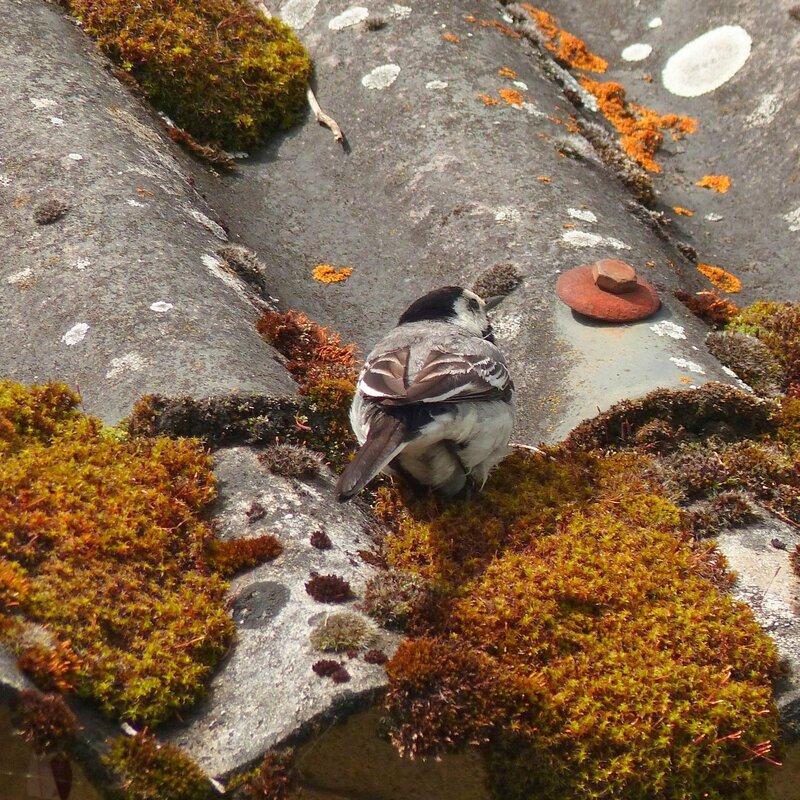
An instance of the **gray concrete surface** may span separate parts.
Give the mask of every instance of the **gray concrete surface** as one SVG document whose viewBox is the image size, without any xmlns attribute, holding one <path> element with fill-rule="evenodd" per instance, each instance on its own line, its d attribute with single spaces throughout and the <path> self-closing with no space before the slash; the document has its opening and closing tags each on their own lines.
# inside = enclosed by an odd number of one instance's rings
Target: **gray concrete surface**
<svg viewBox="0 0 800 800">
<path fill-rule="evenodd" d="M 27 383 L 58 379 L 80 389 L 85 409 L 112 423 L 128 413 L 135 400 L 146 392 L 204 395 L 233 390 L 294 394 L 294 384 L 254 328 L 258 300 L 213 257 L 227 236 L 190 183 L 187 161 L 157 128 L 152 115 L 112 77 L 90 41 L 57 8 L 39 0 L 0 0 L 4 31 L 0 41 L 0 117 L 4 121 L 0 153 L 0 253 L 0 374 Z M 69 207 L 63 218 L 44 226 L 33 221 L 37 208 L 50 199 L 63 200 Z"/>
<path fill-rule="evenodd" d="M 256 451 L 246 448 L 226 448 L 215 453 L 215 472 L 219 480 L 219 498 L 214 515 L 216 531 L 221 538 L 254 536 L 277 532 L 284 549 L 277 559 L 234 578 L 230 589 L 237 632 L 234 648 L 212 681 L 209 697 L 185 717 L 187 722 L 164 736 L 187 751 L 210 775 L 224 779 L 228 773 L 258 759 L 267 749 L 292 737 L 309 723 L 339 706 L 352 705 L 386 683 L 383 666 L 367 664 L 361 656 L 317 652 L 308 641 L 311 630 L 329 614 L 347 610 L 359 614 L 355 607 L 368 578 L 375 573 L 358 552 L 373 549 L 374 524 L 355 503 L 342 506 L 331 502 L 334 478 L 327 472 L 307 482 L 270 474 L 258 461 Z M 351 602 L 331 604 L 315 601 L 304 588 L 312 570 L 324 575 L 335 574 L 349 581 L 355 596 Z M 312 664 L 323 657 L 343 660 L 352 680 L 339 685 L 312 672 Z M 398 641 L 397 636 L 381 630 L 375 645 L 391 655 Z M 323 529 L 332 541 L 332 548 L 320 551 L 310 544 L 310 535 Z M 255 501 L 266 511 L 260 519 L 250 523 L 247 513 Z"/>
<path fill-rule="evenodd" d="M 693 3 L 682 0 L 598 0 L 589 4 L 578 0 L 549 0 L 545 8 L 560 19 L 563 26 L 586 41 L 590 48 L 608 60 L 610 69 L 598 79 L 622 82 L 631 100 L 664 113 L 684 114 L 698 120 L 698 132 L 678 142 L 668 141 L 659 160 L 665 171 L 654 178 L 660 201 L 673 219 L 673 234 L 696 247 L 700 261 L 721 266 L 742 280 L 742 292 L 730 298 L 743 305 L 761 299 L 800 301 L 800 282 L 797 278 L 796 254 L 800 236 L 800 152 L 797 129 L 800 118 L 800 19 L 788 13 L 798 5 L 791 0 L 769 3 L 735 0 Z M 750 53 L 741 69 L 718 88 L 696 97 L 679 97 L 667 89 L 661 76 L 668 59 L 690 41 L 719 26 L 740 26 L 752 40 Z M 706 174 L 729 175 L 732 186 L 724 195 L 695 185 Z M 706 50 L 705 61 L 712 73 L 721 69 L 726 56 L 724 46 Z M 622 54 L 626 47 L 639 43 L 653 47 L 649 56 L 639 61 L 626 61 Z M 668 211 L 676 205 L 694 210 L 694 217 L 678 216 Z"/>
<path fill-rule="evenodd" d="M 371 32 L 361 24 L 333 30 L 331 24 L 349 5 L 344 2 L 292 2 L 288 8 L 315 60 L 317 97 L 344 129 L 349 145 L 344 151 L 313 118 L 240 163 L 240 175 L 199 181 L 233 231 L 275 266 L 275 291 L 288 306 L 304 308 L 367 351 L 413 298 L 438 285 L 471 282 L 496 263 L 512 263 L 523 276 L 522 284 L 495 313 L 499 344 L 509 356 L 518 390 L 517 438 L 530 444 L 556 440 L 579 421 L 623 397 L 640 395 L 658 386 L 683 386 L 710 379 L 730 380 L 703 350 L 704 327 L 670 296 L 672 289 L 700 287 L 705 280 L 675 250 L 629 210 L 630 194 L 597 160 L 563 158 L 553 143 L 569 135 L 563 123 L 572 107 L 544 71 L 532 45 L 479 22 L 502 22 L 500 5 L 484 1 L 467 9 L 458 3 L 407 3 L 399 12 L 391 2 L 369 5 L 369 12 L 385 20 L 385 27 Z M 575 317 L 557 299 L 553 288 L 560 271 L 605 257 L 626 258 L 659 288 L 664 305 L 657 318 L 628 326 L 600 326 Z M 322 262 L 354 269 L 347 283 L 324 285 L 312 279 L 312 268 Z M 525 106 L 515 107 L 500 99 L 499 90 L 520 88 L 497 72 L 509 66 L 524 85 Z M 675 339 L 651 329 L 659 320 L 680 326 Z M 374 76 L 384 74 L 395 79 L 385 87 Z M 479 96 L 492 97 L 499 104 L 486 106 Z M 478 21 L 465 21 L 468 10 Z"/>
</svg>

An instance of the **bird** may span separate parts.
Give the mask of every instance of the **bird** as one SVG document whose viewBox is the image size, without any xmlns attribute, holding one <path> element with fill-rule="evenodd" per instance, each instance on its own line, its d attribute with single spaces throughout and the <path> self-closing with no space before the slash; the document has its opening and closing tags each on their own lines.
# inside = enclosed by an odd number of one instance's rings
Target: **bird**
<svg viewBox="0 0 800 800">
<path fill-rule="evenodd" d="M 402 476 L 414 487 L 431 489 L 447 497 L 470 494 L 473 487 L 482 488 L 492 468 L 506 455 L 514 421 L 513 404 L 514 385 L 504 355 L 496 345 L 487 314 L 503 297 L 482 298 L 464 287 L 446 286 L 434 290 L 417 299 L 401 315 L 396 326 L 386 334 L 370 352 L 359 375 L 350 411 L 350 424 L 361 448 L 339 476 L 335 489 L 338 501 L 344 502 L 357 495 L 379 472 Z"/>
</svg>

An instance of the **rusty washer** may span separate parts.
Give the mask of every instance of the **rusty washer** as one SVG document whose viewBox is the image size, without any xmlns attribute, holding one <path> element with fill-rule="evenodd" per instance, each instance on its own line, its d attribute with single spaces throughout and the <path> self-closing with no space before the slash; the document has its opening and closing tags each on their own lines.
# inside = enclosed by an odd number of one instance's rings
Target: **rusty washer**
<svg viewBox="0 0 800 800">
<path fill-rule="evenodd" d="M 556 285 L 556 291 L 560 299 L 575 311 L 593 319 L 614 322 L 627 322 L 643 319 L 650 316 L 660 308 L 661 303 L 654 287 L 639 276 L 631 265 L 621 260 L 607 259 L 590 264 L 580 266 L 561 274 Z"/>
</svg>

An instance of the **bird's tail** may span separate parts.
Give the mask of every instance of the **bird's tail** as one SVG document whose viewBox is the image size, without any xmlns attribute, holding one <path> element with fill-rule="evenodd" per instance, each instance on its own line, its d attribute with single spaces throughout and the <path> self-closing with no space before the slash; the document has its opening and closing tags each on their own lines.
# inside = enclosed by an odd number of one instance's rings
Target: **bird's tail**
<svg viewBox="0 0 800 800">
<path fill-rule="evenodd" d="M 350 499 L 362 489 L 367 483 L 387 466 L 405 446 L 406 426 L 401 420 L 382 414 L 376 414 L 372 419 L 366 440 L 352 460 L 341 474 L 335 486 L 338 502 L 344 502 Z"/>
</svg>

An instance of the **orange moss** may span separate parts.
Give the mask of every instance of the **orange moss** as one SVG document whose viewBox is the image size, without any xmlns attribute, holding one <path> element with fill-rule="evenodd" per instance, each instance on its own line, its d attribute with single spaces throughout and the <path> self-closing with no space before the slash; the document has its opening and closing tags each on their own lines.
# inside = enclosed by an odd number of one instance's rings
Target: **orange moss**
<svg viewBox="0 0 800 800">
<path fill-rule="evenodd" d="M 442 35 L 442 39 L 448 42 L 455 43 L 460 43 L 460 38 L 456 35 L 449 32 Z"/>
<path fill-rule="evenodd" d="M 722 268 L 718 266 L 702 263 L 697 264 L 697 270 L 708 278 L 713 285 L 722 290 L 729 293 L 738 293 L 741 289 L 741 280 L 736 277 Z"/>
<path fill-rule="evenodd" d="M 724 327 L 739 313 L 739 309 L 733 302 L 718 296 L 714 291 L 706 291 L 698 292 L 693 295 L 678 290 L 674 295 L 690 309 L 693 313 L 712 327 L 717 328 Z"/>
<path fill-rule="evenodd" d="M 672 210 L 677 214 L 683 216 L 690 217 L 694 216 L 694 211 L 685 207 L 675 206 Z"/>
<path fill-rule="evenodd" d="M 502 66 L 498 71 L 498 75 L 502 77 L 507 78 L 511 80 L 516 80 L 517 74 L 514 70 L 506 66 Z"/>
<path fill-rule="evenodd" d="M 328 264 L 319 264 L 313 269 L 312 274 L 315 280 L 326 284 L 344 282 L 349 278 L 353 271 L 351 267 L 343 267 L 337 270 L 335 266 Z"/>
<path fill-rule="evenodd" d="M 487 106 L 498 106 L 500 101 L 498 99 L 486 94 L 480 94 L 476 96 Z"/>
<path fill-rule="evenodd" d="M 706 175 L 697 181 L 695 185 L 704 188 L 711 189 L 720 193 L 726 193 L 729 189 L 731 185 L 731 180 L 729 176 L 725 175 Z"/>
<path fill-rule="evenodd" d="M 591 52 L 584 41 L 576 36 L 560 28 L 556 19 L 546 11 L 538 9 L 529 4 L 522 3 L 522 7 L 527 11 L 536 23 L 545 38 L 545 47 L 553 53 L 558 61 L 570 67 L 587 70 L 591 72 L 602 73 L 606 71 L 608 64 L 603 58 Z"/>
<path fill-rule="evenodd" d="M 521 106 L 525 101 L 524 95 L 519 90 L 505 88 L 499 90 L 499 94 L 506 103 L 513 106 Z"/>
<path fill-rule="evenodd" d="M 674 141 L 696 131 L 697 121 L 689 117 L 672 114 L 660 115 L 654 110 L 627 101 L 624 86 L 615 82 L 599 82 L 583 76 L 579 79 L 582 86 L 597 98 L 599 109 L 620 134 L 620 145 L 625 152 L 645 169 L 652 172 L 660 172 L 661 168 L 653 158 L 665 139 L 663 131 L 669 130 Z"/>
</svg>

